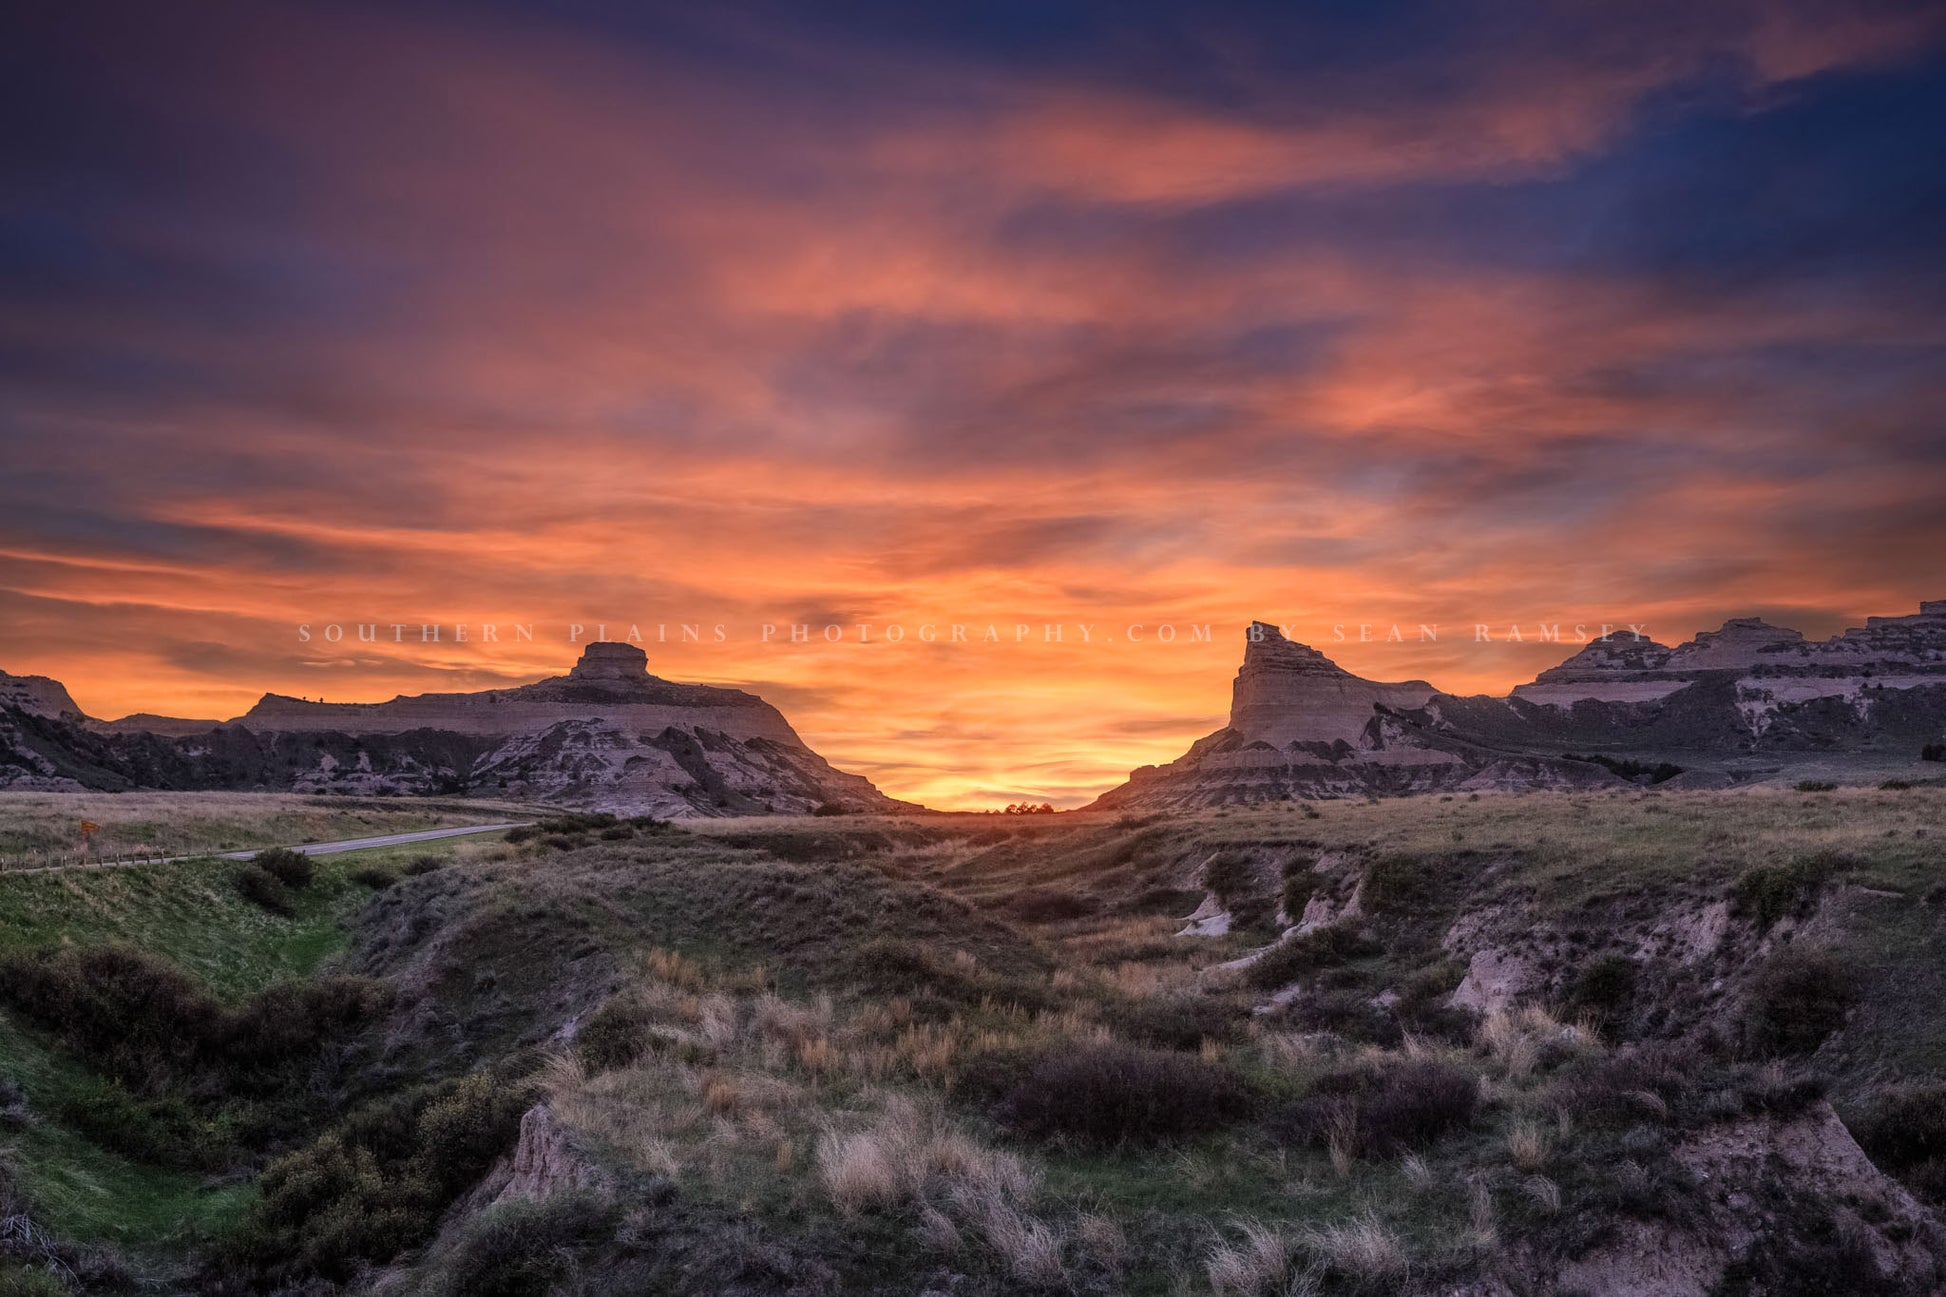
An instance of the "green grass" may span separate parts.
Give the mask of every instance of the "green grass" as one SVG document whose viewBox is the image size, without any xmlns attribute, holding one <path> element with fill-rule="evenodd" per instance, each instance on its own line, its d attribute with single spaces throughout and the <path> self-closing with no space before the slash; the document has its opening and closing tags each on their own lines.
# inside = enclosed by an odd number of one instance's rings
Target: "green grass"
<svg viewBox="0 0 1946 1297">
<path fill-rule="evenodd" d="M 140 1252 L 179 1248 L 196 1239 L 220 1236 L 233 1226 L 256 1194 L 248 1184 L 213 1186 L 197 1175 L 143 1166 L 106 1151 L 39 1114 L 22 1128 L 0 1128 L 0 1148 L 29 1198 L 36 1222 L 65 1238 L 84 1243 L 107 1243 Z M 0 1073 L 20 1082 L 33 1109 L 47 1108 L 89 1084 L 91 1074 L 75 1062 L 46 1048 L 7 1014 L 0 1012 Z"/>
<path fill-rule="evenodd" d="M 225 999 L 239 1000 L 274 983 L 309 974 L 348 945 L 347 922 L 373 895 L 348 876 L 369 863 L 397 865 L 424 854 L 450 855 L 465 839 L 442 840 L 317 858 L 317 878 L 297 896 L 296 916 L 274 917 L 239 897 L 230 882 L 239 862 L 207 861 L 21 876 L 0 874 L 0 952 L 27 951 L 59 943 L 127 942 L 175 961 Z M 91 1072 L 0 1011 L 0 1074 L 21 1084 L 36 1119 L 17 1129 L 0 1128 L 0 1143 L 42 1225 L 76 1242 L 113 1244 L 140 1254 L 179 1253 L 195 1239 L 222 1236 L 237 1222 L 257 1195 L 251 1184 L 210 1185 L 198 1175 L 144 1166 L 102 1149 L 44 1115 L 94 1082 Z"/>
<path fill-rule="evenodd" d="M 69 862 L 79 857 L 84 844 L 78 828 L 84 820 L 99 826 L 87 848 L 92 859 L 115 859 L 242 850 L 528 818 L 531 808 L 502 802 L 221 792 L 41 793 L 0 792 L 0 870 Z"/>
</svg>

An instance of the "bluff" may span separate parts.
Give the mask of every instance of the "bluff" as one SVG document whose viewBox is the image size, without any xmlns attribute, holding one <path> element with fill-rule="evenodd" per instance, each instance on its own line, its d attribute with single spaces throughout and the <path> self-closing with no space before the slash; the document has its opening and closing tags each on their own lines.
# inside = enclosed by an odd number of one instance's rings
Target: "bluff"
<svg viewBox="0 0 1946 1297">
<path fill-rule="evenodd" d="M 1097 809 L 1181 809 L 1238 802 L 1422 792 L 1588 787 L 1679 777 L 1693 787 L 1784 775 L 1799 767 L 1881 769 L 1914 763 L 1927 745 L 1946 739 L 1946 601 L 1927 601 L 1912 615 L 1876 618 L 1822 642 L 1754 618 L 1735 618 L 1674 648 L 1624 634 L 1596 641 L 1503 698 L 1450 696 L 1421 681 L 1393 684 L 1364 680 L 1260 621 L 1249 628 L 1227 726 L 1198 741 L 1174 763 L 1140 768 L 1092 805 Z"/>
<path fill-rule="evenodd" d="M 142 715 L 104 723 L 85 718 L 59 685 L 41 680 L 31 710 L 0 692 L 0 787 L 157 788 L 256 788 L 322 792 L 506 796 L 625 813 L 669 817 L 806 812 L 823 807 L 862 812 L 904 809 L 861 776 L 840 771 L 811 749 L 773 705 L 743 690 L 668 681 L 649 673 L 643 649 L 626 643 L 590 644 L 568 674 L 509 689 L 403 696 L 376 703 L 319 703 L 268 693 L 243 716 L 221 724 Z"/>
</svg>

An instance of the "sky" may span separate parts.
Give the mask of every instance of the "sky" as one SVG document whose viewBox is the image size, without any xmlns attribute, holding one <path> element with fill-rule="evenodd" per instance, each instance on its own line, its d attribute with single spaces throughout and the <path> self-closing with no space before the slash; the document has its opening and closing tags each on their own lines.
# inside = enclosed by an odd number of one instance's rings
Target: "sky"
<svg viewBox="0 0 1946 1297">
<path fill-rule="evenodd" d="M 1822 635 L 1946 595 L 1946 17 L 1939 4 L 1737 3 L 850 3 L 29 3 L 0 17 L 0 669 L 59 677 L 91 715 L 237 716 L 266 691 L 343 701 L 518 683 L 562 672 L 594 633 L 639 631 L 658 675 L 752 688 L 780 706 L 816 750 L 897 795 L 944 807 L 1080 803 L 1222 724 L 1248 621 L 1275 621 L 1361 675 L 1498 694 L 1572 652 L 1534 628 L 1638 624 L 1668 644 L 1749 613 Z"/>
</svg>

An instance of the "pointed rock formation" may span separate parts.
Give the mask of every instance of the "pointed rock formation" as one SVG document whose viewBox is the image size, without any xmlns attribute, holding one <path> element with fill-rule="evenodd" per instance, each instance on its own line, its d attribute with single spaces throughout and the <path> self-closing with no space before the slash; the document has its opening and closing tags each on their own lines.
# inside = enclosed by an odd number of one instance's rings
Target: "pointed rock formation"
<svg viewBox="0 0 1946 1297">
<path fill-rule="evenodd" d="M 1087 809 L 1183 810 L 1229 804 L 1499 787 L 1571 787 L 1613 783 L 1613 775 L 1599 767 L 1482 749 L 1460 738 L 1429 734 L 1406 718 L 1418 714 L 1441 695 L 1427 682 L 1382 683 L 1349 673 L 1312 648 L 1287 640 L 1275 626 L 1254 621 L 1246 633 L 1245 658 L 1235 682 L 1229 725 L 1197 742 L 1177 762 L 1132 771 L 1128 783 L 1103 795 Z"/>
<path fill-rule="evenodd" d="M 1423 680 L 1394 684 L 1371 682 L 1345 671 L 1313 648 L 1286 639 L 1277 626 L 1254 621 L 1246 633 L 1245 657 L 1235 681 L 1229 727 L 1250 741 L 1263 741 L 1282 748 L 1292 743 L 1357 743 L 1372 717 L 1374 704 L 1397 708 L 1421 708 L 1436 691 Z"/>
<path fill-rule="evenodd" d="M 1819 643 L 1757 618 L 1738 618 L 1673 648 L 1625 633 L 1595 641 L 1503 699 L 1444 695 L 1423 682 L 1388 684 L 1363 680 L 1264 623 L 1251 624 L 1228 723 L 1167 766 L 1142 768 L 1093 804 L 1100 809 L 1180 809 L 1237 802 L 1452 790 L 1584 787 L 1680 778 L 1698 786 L 1780 774 L 1796 762 L 1914 763 L 1926 745 L 1946 740 L 1946 601 L 1927 601 L 1915 616 L 1870 618 L 1866 625 Z"/>
</svg>

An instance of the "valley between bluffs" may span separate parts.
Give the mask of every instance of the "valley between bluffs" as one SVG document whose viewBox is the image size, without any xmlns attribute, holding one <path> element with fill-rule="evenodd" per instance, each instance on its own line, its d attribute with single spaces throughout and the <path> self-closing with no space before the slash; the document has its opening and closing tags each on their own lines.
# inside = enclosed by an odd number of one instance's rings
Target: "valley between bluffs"
<svg viewBox="0 0 1946 1297">
<path fill-rule="evenodd" d="M 37 1232 L 5 1253 L 16 1270 L 67 1268 L 74 1289 L 105 1292 L 129 1276 L 160 1290 L 433 1293 L 1289 1293 L 1660 1294 L 1931 1293 L 1946 1282 L 1946 1025 L 1932 1008 L 1946 990 L 1944 788 L 1460 795 L 1142 816 L 762 818 L 673 826 L 588 813 L 561 814 L 501 841 L 319 861 L 296 918 L 267 914 L 229 887 L 229 865 L 121 871 L 86 940 L 63 947 L 1 913 L 0 1069 L 9 1087 L 8 1193 Z M 67 1187 L 78 1165 L 110 1196 L 222 1207 L 129 1229 Z M 126 954 L 140 910 L 193 886 L 204 899 Z M 323 920 L 340 935 L 304 962 L 278 953 Z M 253 954 L 212 983 L 206 953 L 222 940 Z M 0 881 L 36 898 L 52 878 Z"/>
</svg>

